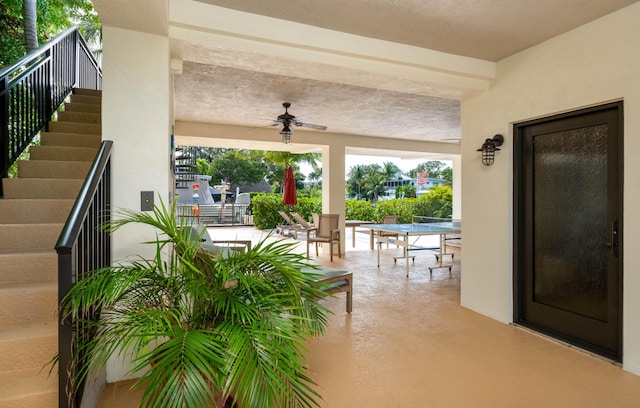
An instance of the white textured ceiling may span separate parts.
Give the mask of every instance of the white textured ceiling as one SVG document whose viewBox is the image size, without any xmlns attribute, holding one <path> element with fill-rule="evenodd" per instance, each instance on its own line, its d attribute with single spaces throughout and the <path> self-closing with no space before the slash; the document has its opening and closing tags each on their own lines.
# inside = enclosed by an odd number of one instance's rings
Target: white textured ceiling
<svg viewBox="0 0 640 408">
<path fill-rule="evenodd" d="M 237 125 L 246 128 L 265 126 L 283 112 L 282 102 L 292 102 L 290 112 L 308 122 L 327 126 L 330 132 L 377 137 L 449 142 L 460 138 L 459 100 L 490 87 L 493 63 L 637 1 L 631 0 L 273 0 L 142 0 L 134 2 L 121 0 L 93 0 L 104 24 L 158 34 L 169 33 L 172 57 L 183 62 L 181 72 L 174 77 L 176 121 Z"/>
<path fill-rule="evenodd" d="M 273 0 L 269 1 L 241 0 L 198 0 L 204 3 L 296 22 L 343 32 L 460 55 L 472 57 L 495 62 L 557 35 L 563 33 L 632 3 L 636 0 L 359 0 Z"/>
</svg>

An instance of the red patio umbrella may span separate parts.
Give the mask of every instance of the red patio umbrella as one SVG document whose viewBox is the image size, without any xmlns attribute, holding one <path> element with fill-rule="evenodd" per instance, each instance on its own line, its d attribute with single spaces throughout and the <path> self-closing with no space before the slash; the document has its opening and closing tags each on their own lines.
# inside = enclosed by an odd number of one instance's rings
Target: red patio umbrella
<svg viewBox="0 0 640 408">
<path fill-rule="evenodd" d="M 284 185 L 283 204 L 291 206 L 297 204 L 296 186 L 296 182 L 294 176 L 292 167 L 288 166 L 284 172 Z"/>
</svg>

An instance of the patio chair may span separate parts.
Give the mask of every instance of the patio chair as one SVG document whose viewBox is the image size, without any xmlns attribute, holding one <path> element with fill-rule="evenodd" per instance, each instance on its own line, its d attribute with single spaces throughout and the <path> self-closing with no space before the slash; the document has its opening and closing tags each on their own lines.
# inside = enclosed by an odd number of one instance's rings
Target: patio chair
<svg viewBox="0 0 640 408">
<path fill-rule="evenodd" d="M 321 214 L 317 223 L 317 227 L 314 232 L 314 234 L 309 236 L 307 240 L 307 258 L 309 258 L 309 246 L 311 243 L 315 243 L 316 249 L 316 256 L 318 256 L 318 243 L 328 243 L 330 248 L 330 260 L 333 261 L 333 248 L 336 243 L 338 246 L 338 256 L 341 257 L 341 241 L 339 223 L 340 214 Z"/>
<path fill-rule="evenodd" d="M 206 226 L 202 224 L 195 224 L 186 227 L 188 236 L 195 238 L 199 238 L 200 242 L 200 249 L 217 255 L 226 256 L 230 255 L 230 251 L 244 252 L 250 250 L 252 246 L 252 242 L 249 240 L 212 240 L 206 229 Z"/>
<path fill-rule="evenodd" d="M 316 226 L 313 224 L 308 223 L 301 215 L 296 212 L 291 212 L 291 216 L 297 221 L 300 226 L 300 227 L 299 231 L 302 231 L 306 232 L 306 237 L 308 241 L 310 234 L 310 233 L 316 230 Z"/>
<path fill-rule="evenodd" d="M 337 293 L 346 292 L 346 312 L 351 314 L 352 310 L 353 287 L 352 283 L 353 279 L 352 273 L 344 270 L 340 270 L 324 266 L 317 265 L 313 268 L 304 268 L 303 271 L 318 274 L 317 281 L 323 284 L 322 291 L 329 295 L 334 295 Z"/>
<path fill-rule="evenodd" d="M 396 215 L 384 215 L 381 220 L 381 224 L 397 224 L 398 222 L 398 218 L 400 218 Z M 391 238 L 395 238 L 396 242 L 396 247 L 400 247 L 399 246 L 396 241 L 400 238 L 399 237 L 397 233 L 392 233 L 380 231 L 378 234 L 379 237 Z M 387 239 L 386 243 L 387 249 L 389 246 L 389 242 Z"/>
<path fill-rule="evenodd" d="M 283 211 L 278 211 L 278 212 L 285 222 L 284 224 L 278 225 L 276 227 L 277 230 L 279 230 L 281 235 L 286 235 L 297 239 L 297 233 L 301 228 L 301 226 L 297 224 L 292 221 L 288 214 Z M 285 234 L 285 230 L 288 232 Z"/>
</svg>

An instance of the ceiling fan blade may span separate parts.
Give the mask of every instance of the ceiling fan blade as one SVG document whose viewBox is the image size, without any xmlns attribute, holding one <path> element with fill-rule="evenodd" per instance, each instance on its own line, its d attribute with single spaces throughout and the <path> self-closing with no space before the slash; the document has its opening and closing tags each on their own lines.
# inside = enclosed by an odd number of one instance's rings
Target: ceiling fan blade
<svg viewBox="0 0 640 408">
<path fill-rule="evenodd" d="M 327 130 L 327 126 L 312 124 L 308 123 L 296 122 L 295 125 L 297 126 L 310 128 L 318 130 L 323 130 L 321 131 Z"/>
</svg>

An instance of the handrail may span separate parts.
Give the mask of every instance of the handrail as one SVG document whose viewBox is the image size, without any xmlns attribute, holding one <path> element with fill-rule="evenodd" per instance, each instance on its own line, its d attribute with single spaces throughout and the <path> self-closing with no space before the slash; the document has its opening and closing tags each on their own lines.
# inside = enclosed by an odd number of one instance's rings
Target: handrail
<svg viewBox="0 0 640 408">
<path fill-rule="evenodd" d="M 111 246 L 110 235 L 101 227 L 110 220 L 111 194 L 111 186 L 110 159 L 113 141 L 103 141 L 96 157 L 90 168 L 88 175 L 73 206 L 69 217 L 59 237 L 56 246 L 58 257 L 58 304 L 77 282 L 88 271 L 111 265 Z M 82 321 L 75 321 L 60 314 L 58 335 L 59 407 L 71 408 L 80 406 L 85 388 L 75 383 L 74 376 L 78 371 L 78 364 L 85 363 L 82 355 L 78 362 L 75 348 L 79 337 L 91 335 Z M 96 310 L 92 316 L 85 316 L 84 319 L 97 319 L 100 311 Z"/>
<path fill-rule="evenodd" d="M 74 87 L 101 89 L 102 74 L 99 65 L 89 49 L 77 28 L 74 27 L 66 30 L 47 43 L 29 53 L 14 63 L 0 70 L 0 178 L 5 177 L 10 167 L 19 157 L 41 130 L 46 127 L 53 114 L 67 97 Z M 2 187 L 0 183 L 0 197 L 2 194 Z"/>
<path fill-rule="evenodd" d="M 50 49 L 71 33 L 77 30 L 77 27 L 70 27 L 54 37 L 54 38 L 34 49 L 29 52 L 12 64 L 4 67 L 0 71 L 0 77 L 1 77 L 16 71 L 22 67 L 27 66 L 36 59 L 41 57 L 44 52 Z"/>
</svg>

